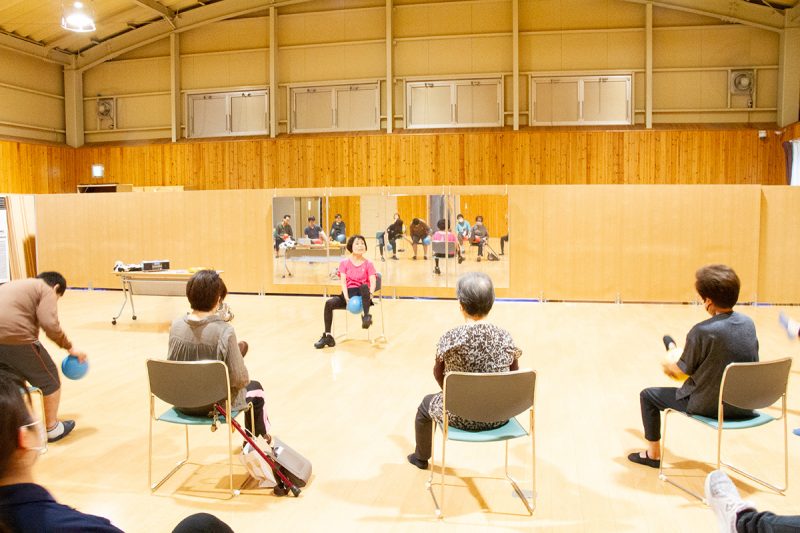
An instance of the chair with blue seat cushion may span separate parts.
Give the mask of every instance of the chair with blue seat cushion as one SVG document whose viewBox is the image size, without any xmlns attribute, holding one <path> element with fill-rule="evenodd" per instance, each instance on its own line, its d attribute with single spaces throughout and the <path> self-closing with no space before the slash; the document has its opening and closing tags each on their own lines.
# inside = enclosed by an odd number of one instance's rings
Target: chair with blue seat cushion
<svg viewBox="0 0 800 533">
<path fill-rule="evenodd" d="M 472 443 L 505 442 L 505 458 L 504 473 L 531 516 L 535 508 L 535 448 L 534 409 L 536 374 L 534 370 L 518 370 L 513 372 L 483 373 L 450 372 L 445 376 L 443 391 L 443 419 L 433 424 L 432 435 L 432 452 L 438 426 L 442 434 L 442 456 L 440 472 L 440 502 L 436 497 L 433 478 L 436 465 L 433 453 L 431 457 L 431 472 L 427 485 L 434 502 L 437 516 L 443 517 L 446 458 L 446 445 L 449 440 Z M 531 487 L 532 493 L 530 499 L 526 497 L 516 480 L 508 472 L 508 444 L 510 440 L 530 436 L 532 469 Z M 491 422 L 508 419 L 508 423 L 498 428 L 481 431 L 466 431 L 449 426 L 449 414 L 479 422 Z M 529 431 L 514 417 L 526 411 L 529 416 Z"/>
<path fill-rule="evenodd" d="M 658 478 L 673 485 L 707 503 L 703 496 L 669 478 L 664 471 L 666 460 L 667 419 L 671 413 L 679 413 L 717 431 L 717 470 L 724 466 L 782 495 L 788 486 L 788 433 L 786 399 L 786 393 L 791 366 L 791 357 L 778 360 L 765 362 L 743 363 L 732 363 L 727 366 L 723 374 L 718 403 L 718 418 L 713 418 L 690 414 L 670 409 L 665 409 L 661 445 L 662 455 Z M 784 479 L 783 486 L 777 486 L 767 482 L 722 460 L 722 439 L 724 431 L 754 428 L 783 419 L 784 471 Z M 747 419 L 723 420 L 723 403 L 743 409 L 754 410 L 755 416 Z M 774 404 L 781 399 L 781 414 L 777 418 L 757 410 L 767 408 Z"/>
<path fill-rule="evenodd" d="M 150 359 L 146 362 L 150 389 L 150 413 L 148 463 L 148 482 L 153 493 L 182 466 L 189 461 L 189 436 L 188 429 L 189 425 L 210 426 L 214 432 L 218 423 L 226 424 L 225 417 L 215 414 L 211 416 L 194 416 L 178 411 L 174 406 L 179 406 L 186 409 L 199 408 L 217 403 L 224 404 L 225 411 L 235 418 L 240 412 L 249 411 L 253 428 L 253 411 L 250 404 L 242 411 L 232 411 L 229 376 L 227 367 L 223 361 L 216 360 L 198 361 L 175 361 Z M 185 453 L 183 459 L 174 466 L 171 471 L 154 484 L 152 478 L 153 438 L 153 423 L 157 421 L 183 425 L 185 432 Z M 232 433 L 234 429 L 231 425 L 228 434 L 228 478 L 231 497 L 237 493 L 233 485 L 233 454 Z M 172 406 L 161 414 L 156 416 L 155 405 L 156 398 Z"/>
</svg>

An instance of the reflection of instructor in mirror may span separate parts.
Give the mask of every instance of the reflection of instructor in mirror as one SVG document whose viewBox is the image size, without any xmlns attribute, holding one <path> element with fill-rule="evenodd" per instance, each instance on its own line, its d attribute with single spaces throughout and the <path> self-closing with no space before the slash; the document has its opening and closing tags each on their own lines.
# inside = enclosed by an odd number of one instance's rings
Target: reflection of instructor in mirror
<svg viewBox="0 0 800 533">
<path fill-rule="evenodd" d="M 305 236 L 313 241 L 320 239 L 327 242 L 327 237 L 325 233 L 320 226 L 316 224 L 316 217 L 312 215 L 308 217 L 308 224 L 304 231 Z"/>
</svg>

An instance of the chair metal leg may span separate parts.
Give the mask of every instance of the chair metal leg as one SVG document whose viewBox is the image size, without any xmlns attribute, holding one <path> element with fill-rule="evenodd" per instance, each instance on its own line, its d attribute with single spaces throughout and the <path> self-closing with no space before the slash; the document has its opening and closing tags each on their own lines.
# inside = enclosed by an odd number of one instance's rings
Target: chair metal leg
<svg viewBox="0 0 800 533">
<path fill-rule="evenodd" d="M 706 504 L 707 504 L 705 497 L 678 483 L 669 478 L 664 472 L 664 465 L 666 462 L 666 451 L 667 421 L 669 414 L 674 411 L 671 409 L 666 409 L 664 412 L 664 417 L 661 442 L 661 459 L 659 467 L 659 479 L 668 483 L 683 491 Z"/>
<path fill-rule="evenodd" d="M 185 455 L 183 459 L 174 465 L 174 467 L 162 478 L 157 483 L 152 483 L 152 426 L 153 420 L 151 417 L 150 428 L 149 459 L 149 469 L 148 480 L 150 484 L 151 493 L 154 492 L 181 467 L 188 462 L 189 454 L 189 447 L 188 426 L 184 425 L 185 435 Z"/>
<path fill-rule="evenodd" d="M 38 400 L 41 424 L 42 424 L 44 428 L 46 434 L 46 428 L 44 400 L 44 395 L 41 389 L 33 386 L 29 386 L 28 390 L 30 394 L 38 396 Z M 48 442 L 46 437 L 44 440 L 44 446 L 41 452 L 42 454 L 47 453 L 48 449 Z"/>
<path fill-rule="evenodd" d="M 371 344 L 384 344 L 388 342 L 385 332 L 384 313 L 384 300 L 381 292 L 377 297 L 380 307 L 380 313 L 381 333 L 374 339 L 370 339 Z M 368 332 L 368 339 L 369 337 L 369 329 Z"/>
<path fill-rule="evenodd" d="M 432 424 L 431 441 L 431 457 L 430 474 L 426 486 L 433 500 L 435 508 L 435 513 L 438 519 L 442 517 L 440 506 L 435 494 L 433 486 L 434 485 L 433 481 L 435 466 L 435 445 L 436 427 L 437 425 L 435 419 Z"/>
</svg>

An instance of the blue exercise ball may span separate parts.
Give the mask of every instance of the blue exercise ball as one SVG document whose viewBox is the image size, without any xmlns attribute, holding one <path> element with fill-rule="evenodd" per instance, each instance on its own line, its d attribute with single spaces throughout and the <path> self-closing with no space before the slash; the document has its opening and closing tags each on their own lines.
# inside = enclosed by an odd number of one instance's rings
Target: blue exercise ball
<svg viewBox="0 0 800 533">
<path fill-rule="evenodd" d="M 360 296 L 351 296 L 348 303 L 348 311 L 354 314 L 359 314 L 362 310 L 362 300 Z"/>
<path fill-rule="evenodd" d="M 88 362 L 81 363 L 78 358 L 72 355 L 69 355 L 63 359 L 61 367 L 64 375 L 66 377 L 73 380 L 77 380 L 83 378 L 88 371 L 89 366 Z"/>
<path fill-rule="evenodd" d="M 391 243 L 388 243 L 386 246 L 387 251 L 391 252 L 393 251 L 393 247 Z"/>
<path fill-rule="evenodd" d="M 346 239 L 345 235 L 343 234 L 339 234 L 336 236 L 336 240 L 340 243 L 344 243 Z"/>
<path fill-rule="evenodd" d="M 431 244 L 431 240 L 430 236 L 426 236 L 422 241 L 425 246 L 426 244 L 426 246 Z"/>
</svg>

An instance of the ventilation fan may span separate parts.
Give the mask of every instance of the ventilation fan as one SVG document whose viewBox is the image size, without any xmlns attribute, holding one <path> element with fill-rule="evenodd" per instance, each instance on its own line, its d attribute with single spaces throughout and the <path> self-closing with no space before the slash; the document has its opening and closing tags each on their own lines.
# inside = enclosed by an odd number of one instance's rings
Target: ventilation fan
<svg viewBox="0 0 800 533">
<path fill-rule="evenodd" d="M 730 90 L 731 94 L 752 94 L 754 87 L 754 70 L 733 70 L 730 74 Z"/>
<path fill-rule="evenodd" d="M 114 99 L 110 98 L 102 98 L 97 100 L 97 117 L 101 119 L 113 119 L 114 113 Z"/>
</svg>

